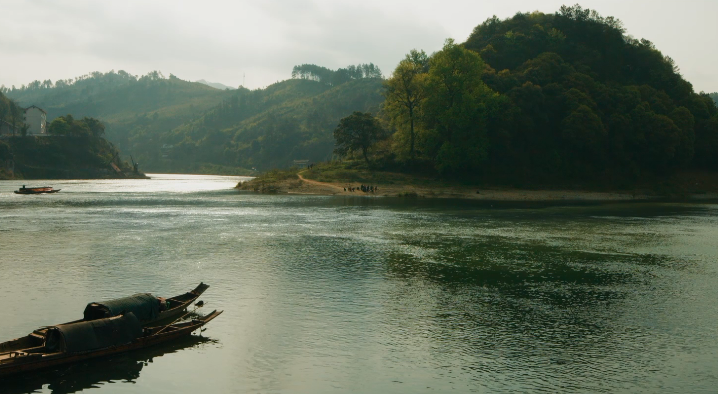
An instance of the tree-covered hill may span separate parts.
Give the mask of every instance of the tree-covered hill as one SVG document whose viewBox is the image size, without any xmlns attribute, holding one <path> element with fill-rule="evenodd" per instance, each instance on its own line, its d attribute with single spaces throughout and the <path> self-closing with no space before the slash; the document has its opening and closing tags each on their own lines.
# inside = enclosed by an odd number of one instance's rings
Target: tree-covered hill
<svg viewBox="0 0 718 394">
<path fill-rule="evenodd" d="M 231 94 L 227 91 L 219 90 L 201 83 L 183 81 L 171 75 L 167 78 L 155 71 L 141 77 L 134 76 L 122 71 L 116 72 L 112 71 L 107 73 L 96 72 L 70 80 L 46 81 L 35 81 L 20 88 L 10 89 L 4 88 L 7 95 L 23 106 L 37 105 L 47 111 L 48 123 L 59 116 L 70 114 L 76 117 L 91 117 L 101 119 L 106 125 L 106 136 L 125 154 L 132 154 L 132 146 L 128 143 L 138 134 L 146 134 L 150 140 L 153 133 L 165 132 L 201 114 L 219 103 Z"/>
<path fill-rule="evenodd" d="M 692 85 L 684 79 L 672 59 L 662 54 L 649 40 L 628 37 L 621 21 L 578 6 L 563 7 L 556 14 L 520 13 L 504 21 L 494 17 L 477 26 L 463 47 L 478 54 L 486 65 L 481 80 L 498 96 L 486 96 L 483 104 L 497 110 L 485 112 L 484 129 L 475 131 L 486 136 L 487 160 L 471 170 L 512 178 L 533 179 L 584 179 L 588 176 L 634 180 L 644 174 L 661 174 L 675 169 L 694 167 L 718 169 L 718 110 L 714 101 L 706 94 L 694 92 Z"/>
<path fill-rule="evenodd" d="M 71 114 L 56 118 L 48 127 L 49 135 L 43 136 L 28 136 L 23 134 L 4 135 L 0 142 L 0 179 L 59 179 L 82 178 L 136 178 L 145 176 L 128 163 L 120 158 L 120 153 L 115 146 L 104 138 L 105 127 L 98 119 L 90 118 L 75 119 Z M 0 93 L 0 105 L 4 99 Z"/>
<path fill-rule="evenodd" d="M 51 117 L 68 113 L 99 118 L 107 124 L 107 136 L 127 154 L 132 154 L 146 171 L 199 171 L 202 165 L 265 169 L 290 166 L 295 159 L 323 160 L 333 156 L 333 131 L 341 119 L 357 111 L 379 114 L 394 134 L 370 154 L 386 166 L 491 182 L 547 184 L 598 181 L 615 185 L 632 183 L 684 169 L 718 170 L 718 113 L 714 96 L 695 92 L 671 58 L 663 55 L 649 40 L 632 38 L 619 20 L 578 6 L 564 7 L 554 14 L 520 13 L 504 21 L 494 17 L 479 25 L 463 45 L 449 40 L 442 50 L 430 56 L 414 50 L 401 61 L 390 78 L 384 81 L 380 70 L 370 63 L 334 70 L 311 64 L 295 66 L 291 79 L 257 90 L 221 90 L 154 73 L 138 78 L 122 72 L 98 73 L 71 81 L 39 82 L 6 93 L 24 105 L 36 104 L 47 109 Z"/>
<path fill-rule="evenodd" d="M 378 112 L 382 101 L 382 80 L 378 78 L 361 78 L 334 86 L 311 79 L 292 79 L 272 85 L 264 90 L 250 91 L 241 89 L 221 104 L 198 119 L 180 126 L 161 138 L 161 144 L 172 146 L 163 163 L 171 168 L 182 168 L 189 163 L 195 162 L 263 169 L 291 166 L 294 159 L 304 159 L 313 161 L 326 160 L 331 157 L 334 144 L 332 133 L 340 119 L 356 110 Z"/>
<path fill-rule="evenodd" d="M 95 72 L 70 80 L 58 80 L 54 84 L 50 81 L 41 82 L 37 80 L 19 88 L 4 88 L 6 95 L 24 106 L 37 105 L 47 111 L 49 120 L 70 113 L 79 116 L 98 116 L 104 119 L 124 119 L 137 114 L 151 113 L 161 109 L 181 107 L 186 108 L 193 104 L 195 111 L 202 111 L 218 103 L 228 93 L 198 82 L 189 82 L 181 80 L 171 75 L 167 79 L 158 70 L 139 77 L 121 71 L 117 72 L 111 71 L 106 73 Z M 199 103 L 201 108 L 195 108 Z"/>
<path fill-rule="evenodd" d="M 714 93 L 711 93 L 710 96 L 718 105 L 718 92 Z"/>
<path fill-rule="evenodd" d="M 123 72 L 95 73 L 72 80 L 53 83 L 36 81 L 18 89 L 3 89 L 24 106 L 37 105 L 47 110 L 49 120 L 69 113 L 76 117 L 91 116 L 102 120 L 107 125 L 106 136 L 127 155 L 132 155 L 145 171 L 201 171 L 205 168 L 239 167 L 264 169 L 276 166 L 288 166 L 296 159 L 322 160 L 330 157 L 333 148 L 332 131 L 340 119 L 356 110 L 378 112 L 381 101 L 381 71 L 371 63 L 332 70 L 313 65 L 295 66 L 292 79 L 280 82 L 263 89 L 218 90 L 201 83 L 186 82 L 172 76 L 165 78 L 157 71 L 139 78 Z M 323 71 L 329 78 L 325 80 L 311 73 L 314 69 Z"/>
</svg>

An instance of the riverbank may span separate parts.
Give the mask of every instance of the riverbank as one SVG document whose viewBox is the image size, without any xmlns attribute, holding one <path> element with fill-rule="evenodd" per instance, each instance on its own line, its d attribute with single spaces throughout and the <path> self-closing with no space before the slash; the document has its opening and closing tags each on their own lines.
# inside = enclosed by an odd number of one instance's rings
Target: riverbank
<svg viewBox="0 0 718 394">
<path fill-rule="evenodd" d="M 240 190 L 272 194 L 331 195 L 378 197 L 439 198 L 496 201 L 525 201 L 529 202 L 590 201 L 718 201 L 718 182 L 714 174 L 683 174 L 678 177 L 683 183 L 676 183 L 676 179 L 672 179 L 659 185 L 637 187 L 631 190 L 587 190 L 563 188 L 523 189 L 497 186 L 464 184 L 389 172 L 380 172 L 344 171 L 338 174 L 321 167 L 317 169 L 299 171 L 295 169 L 283 171 L 276 170 L 262 175 L 250 181 L 240 183 L 235 187 Z M 374 187 L 374 191 L 361 191 L 361 185 Z"/>
</svg>

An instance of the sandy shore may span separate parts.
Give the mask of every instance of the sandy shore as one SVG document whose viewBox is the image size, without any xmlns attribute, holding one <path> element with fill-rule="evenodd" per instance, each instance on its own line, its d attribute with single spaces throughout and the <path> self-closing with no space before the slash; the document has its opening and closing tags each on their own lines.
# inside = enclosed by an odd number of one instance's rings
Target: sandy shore
<svg viewBox="0 0 718 394">
<path fill-rule="evenodd" d="M 321 182 L 305 178 L 299 173 L 299 179 L 286 180 L 272 183 L 272 192 L 283 194 L 328 195 L 362 196 L 369 197 L 395 197 L 399 196 L 423 198 L 449 198 L 494 201 L 531 201 L 540 202 L 563 201 L 637 201 L 662 200 L 666 197 L 645 194 L 637 194 L 629 192 L 603 192 L 572 190 L 527 190 L 499 188 L 478 189 L 474 187 L 467 187 L 457 186 L 436 188 L 407 185 L 376 185 L 379 189 L 374 192 L 361 192 L 359 183 L 339 182 Z M 714 193 L 689 196 L 686 200 L 718 200 L 718 194 Z M 238 188 L 245 190 L 255 190 L 250 183 Z M 354 186 L 355 192 L 349 191 Z"/>
</svg>

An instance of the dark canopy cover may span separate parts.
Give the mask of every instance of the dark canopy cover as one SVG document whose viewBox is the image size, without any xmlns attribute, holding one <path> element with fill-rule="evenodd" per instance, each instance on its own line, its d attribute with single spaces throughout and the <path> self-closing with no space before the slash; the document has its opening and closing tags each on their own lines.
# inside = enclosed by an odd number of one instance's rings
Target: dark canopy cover
<svg viewBox="0 0 718 394">
<path fill-rule="evenodd" d="M 156 319 L 159 314 L 160 303 L 158 299 L 149 293 L 140 293 L 131 296 L 97 303 L 91 303 L 86 306 L 84 313 L 84 320 L 92 320 L 100 318 L 105 318 L 119 315 L 125 312 L 131 312 L 141 321 L 148 321 Z"/>
<path fill-rule="evenodd" d="M 140 322 L 133 313 L 126 313 L 125 315 L 102 319 L 60 325 L 51 327 L 46 334 L 45 346 L 51 351 L 63 351 L 72 353 L 102 349 L 107 347 L 127 344 L 142 336 L 143 330 Z"/>
</svg>

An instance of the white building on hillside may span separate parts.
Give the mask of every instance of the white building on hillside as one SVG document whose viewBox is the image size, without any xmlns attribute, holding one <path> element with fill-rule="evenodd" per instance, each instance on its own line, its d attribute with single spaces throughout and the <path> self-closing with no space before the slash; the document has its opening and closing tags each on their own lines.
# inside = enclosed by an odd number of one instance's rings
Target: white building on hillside
<svg viewBox="0 0 718 394">
<path fill-rule="evenodd" d="M 33 105 L 25 109 L 25 122 L 28 126 L 27 135 L 30 136 L 48 136 L 47 132 L 46 121 L 47 115 L 45 111 L 37 106 Z"/>
</svg>

